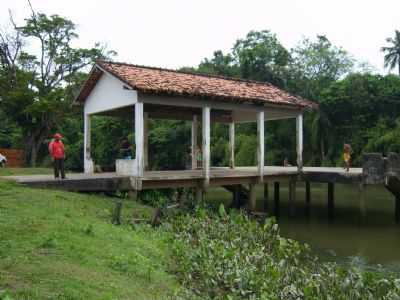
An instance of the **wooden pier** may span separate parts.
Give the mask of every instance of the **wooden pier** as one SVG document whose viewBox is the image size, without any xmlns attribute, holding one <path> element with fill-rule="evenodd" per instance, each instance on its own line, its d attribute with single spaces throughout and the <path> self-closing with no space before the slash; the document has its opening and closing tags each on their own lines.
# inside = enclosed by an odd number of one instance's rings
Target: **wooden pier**
<svg viewBox="0 0 400 300">
<path fill-rule="evenodd" d="M 180 170 L 178 171 L 146 171 L 143 177 L 138 177 L 119 175 L 115 173 L 74 173 L 68 174 L 68 178 L 64 180 L 57 180 L 51 175 L 8 176 L 2 178 L 16 181 L 23 184 L 34 187 L 63 189 L 68 191 L 85 192 L 123 191 L 136 190 L 174 188 L 187 187 L 202 188 L 204 179 L 202 170 Z M 354 168 L 347 172 L 342 168 L 304 167 L 302 172 L 298 171 L 297 167 L 265 166 L 264 171 L 263 182 L 281 182 L 298 181 L 315 182 L 348 183 L 361 183 L 363 177 L 361 168 Z M 257 167 L 237 167 L 233 169 L 229 168 L 211 168 L 209 187 L 241 185 L 255 185 L 260 183 L 259 173 Z"/>
<path fill-rule="evenodd" d="M 364 189 L 366 185 L 379 184 L 383 185 L 395 195 L 395 221 L 400 223 L 400 181 L 398 176 L 393 173 L 393 168 L 389 168 L 391 175 L 387 173 L 378 174 L 376 164 L 379 159 L 363 168 L 352 168 L 348 173 L 342 168 L 314 167 L 304 167 L 300 172 L 297 167 L 264 166 L 264 177 L 260 179 L 258 167 L 214 168 L 210 168 L 209 182 L 207 186 L 204 186 L 203 170 L 153 171 L 146 171 L 142 177 L 126 176 L 113 173 L 70 173 L 65 180 L 54 179 L 52 175 L 6 176 L 0 178 L 14 181 L 31 187 L 59 189 L 77 192 L 111 192 L 122 191 L 131 192 L 135 195 L 137 191 L 152 189 L 187 188 L 194 188 L 197 200 L 201 199 L 203 192 L 212 187 L 222 187 L 232 193 L 233 203 L 237 206 L 245 205 L 251 211 L 256 211 L 256 198 L 255 187 L 261 184 L 264 188 L 264 209 L 274 215 L 279 216 L 280 186 L 282 182 L 287 183 L 289 188 L 289 215 L 295 215 L 296 199 L 296 187 L 298 182 L 305 182 L 306 213 L 310 213 L 311 191 L 312 183 L 327 183 L 327 217 L 333 220 L 335 203 L 335 183 L 354 185 L 360 192 L 360 216 L 366 216 L 365 208 Z M 274 203 L 274 212 L 270 212 L 267 206 L 272 199 Z M 274 189 L 269 200 L 269 187 Z M 387 163 L 385 169 L 393 165 Z M 381 157 L 383 162 L 388 159 Z"/>
</svg>

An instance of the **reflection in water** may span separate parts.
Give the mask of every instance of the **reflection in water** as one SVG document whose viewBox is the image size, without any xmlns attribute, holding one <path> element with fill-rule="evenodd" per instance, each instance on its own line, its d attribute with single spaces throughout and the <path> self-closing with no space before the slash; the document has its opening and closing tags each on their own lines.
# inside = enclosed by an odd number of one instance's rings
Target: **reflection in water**
<svg viewBox="0 0 400 300">
<path fill-rule="evenodd" d="M 296 210 L 296 215 L 293 219 L 288 217 L 288 192 L 287 187 L 281 184 L 281 202 L 279 222 L 282 236 L 292 238 L 309 244 L 323 256 L 340 261 L 352 261 L 356 263 L 382 264 L 400 269 L 400 224 L 394 224 L 394 197 L 384 187 L 376 186 L 368 186 L 366 192 L 367 217 L 363 220 L 360 216 L 358 190 L 357 185 L 344 185 L 336 184 L 335 189 L 335 217 L 333 221 L 328 221 L 327 214 L 327 184 L 311 184 L 311 207 L 310 216 L 306 218 L 305 207 L 305 189 L 301 182 L 297 187 Z M 208 192 L 207 199 L 223 201 L 229 199 L 230 195 L 219 189 Z M 273 213 L 273 185 L 270 183 L 270 192 L 269 211 Z M 258 190 L 258 198 L 262 200 L 262 190 Z"/>
</svg>

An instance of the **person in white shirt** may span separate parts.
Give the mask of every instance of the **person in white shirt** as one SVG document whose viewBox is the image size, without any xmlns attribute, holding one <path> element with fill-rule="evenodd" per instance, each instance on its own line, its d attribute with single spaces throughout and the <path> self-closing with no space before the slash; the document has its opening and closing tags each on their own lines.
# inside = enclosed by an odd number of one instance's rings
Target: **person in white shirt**
<svg viewBox="0 0 400 300">
<path fill-rule="evenodd" d="M 5 156 L 0 153 L 0 167 L 5 167 L 7 160 Z"/>
</svg>

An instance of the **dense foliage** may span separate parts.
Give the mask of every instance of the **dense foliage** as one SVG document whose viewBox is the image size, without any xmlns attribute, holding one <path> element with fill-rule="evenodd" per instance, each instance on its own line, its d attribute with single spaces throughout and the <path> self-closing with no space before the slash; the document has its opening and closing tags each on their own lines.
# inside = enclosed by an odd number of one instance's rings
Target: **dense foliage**
<svg viewBox="0 0 400 300">
<path fill-rule="evenodd" d="M 221 207 L 219 215 L 210 214 L 200 208 L 195 216 L 187 215 L 172 221 L 172 230 L 175 234 L 173 253 L 177 262 L 176 271 L 181 276 L 185 286 L 200 299 L 344 299 L 400 299 L 400 279 L 391 274 L 376 272 L 370 272 L 357 268 L 345 268 L 333 263 L 322 262 L 311 252 L 308 246 L 280 236 L 278 225 L 271 219 L 267 219 L 265 223 L 257 222 L 242 214 L 234 213 L 227 215 Z M 189 298 L 194 299 L 192 294 Z"/>
</svg>

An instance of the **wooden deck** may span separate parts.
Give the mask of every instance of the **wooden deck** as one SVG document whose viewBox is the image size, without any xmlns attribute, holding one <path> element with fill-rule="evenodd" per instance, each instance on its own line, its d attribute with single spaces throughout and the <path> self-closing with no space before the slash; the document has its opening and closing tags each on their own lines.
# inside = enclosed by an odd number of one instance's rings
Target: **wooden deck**
<svg viewBox="0 0 400 300">
<path fill-rule="evenodd" d="M 91 174 L 75 173 L 67 174 L 68 179 L 62 180 L 57 180 L 51 175 L 9 176 L 0 178 L 16 181 L 20 183 L 35 187 L 56 188 L 74 191 L 98 191 L 135 190 L 159 188 L 190 187 L 196 187 L 201 186 L 203 179 L 202 170 L 180 170 L 178 171 L 149 171 L 145 172 L 144 177 L 140 178 L 125 176 L 120 176 L 115 173 L 97 173 Z M 285 181 L 292 180 L 315 182 L 350 183 L 357 183 L 362 181 L 362 168 L 353 168 L 348 172 L 341 168 L 309 167 L 305 167 L 300 174 L 296 167 L 265 166 L 263 182 Z M 261 182 L 256 167 L 238 167 L 233 169 L 227 168 L 211 168 L 210 177 L 210 186 L 217 186 L 256 183 Z"/>
</svg>

